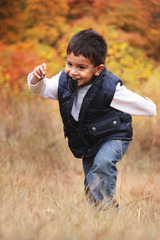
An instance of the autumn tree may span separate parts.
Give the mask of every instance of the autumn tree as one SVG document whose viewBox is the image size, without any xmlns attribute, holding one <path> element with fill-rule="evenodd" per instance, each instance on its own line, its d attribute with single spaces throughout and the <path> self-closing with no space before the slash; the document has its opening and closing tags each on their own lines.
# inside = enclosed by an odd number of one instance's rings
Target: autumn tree
<svg viewBox="0 0 160 240">
<path fill-rule="evenodd" d="M 23 12 L 25 8 L 25 0 L 13 0 L 15 1 L 9 0 L 1 0 L 0 3 L 0 31 L 1 41 L 2 39 L 8 43 L 12 43 L 22 39 L 23 38 L 24 30 L 24 16 Z"/>
<path fill-rule="evenodd" d="M 150 56 L 156 58 L 154 59 L 159 60 L 160 58 L 160 20 L 160 1 L 158 0 L 140 0 L 142 4 L 143 4 L 145 9 L 148 14 L 148 22 L 147 27 L 148 25 L 148 31 L 146 31 L 146 38 L 148 39 L 149 43 L 147 51 Z"/>
<path fill-rule="evenodd" d="M 132 1 L 122 0 L 114 0 L 110 1 L 100 0 L 94 0 L 93 7 L 94 5 L 93 12 L 93 17 L 101 24 L 102 22 L 109 26 L 114 26 L 119 32 L 121 38 L 130 42 L 134 46 L 143 48 L 146 52 L 148 56 L 155 58 L 156 60 L 160 59 L 159 53 L 160 51 L 160 40 L 159 42 L 160 36 L 160 0 L 136 0 Z"/>
<path fill-rule="evenodd" d="M 68 27 L 66 20 L 67 13 L 68 11 L 68 7 L 66 1 L 67 0 L 51 0 L 53 1 L 45 0 L 26 0 L 26 18 L 25 20 L 26 24 L 26 28 L 25 37 L 28 38 L 30 37 L 38 39 L 41 42 L 46 42 L 50 44 L 54 45 L 57 40 Z"/>
<path fill-rule="evenodd" d="M 69 11 L 68 17 L 70 21 L 71 20 L 79 19 L 81 18 L 88 15 L 92 15 L 92 12 L 94 0 L 67 0 L 68 5 L 70 10 Z"/>
</svg>

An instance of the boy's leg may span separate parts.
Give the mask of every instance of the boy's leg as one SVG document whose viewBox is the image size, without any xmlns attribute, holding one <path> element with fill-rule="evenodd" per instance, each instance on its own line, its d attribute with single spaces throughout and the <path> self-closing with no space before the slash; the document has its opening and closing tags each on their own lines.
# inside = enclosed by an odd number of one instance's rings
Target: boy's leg
<svg viewBox="0 0 160 240">
<path fill-rule="evenodd" d="M 85 186 L 88 186 L 89 189 L 93 198 L 96 202 L 101 202 L 106 199 L 106 198 L 110 200 L 115 194 L 115 192 L 117 176 L 118 171 L 117 170 L 116 163 L 120 161 L 121 160 L 129 145 L 129 141 L 112 140 L 110 141 L 106 141 L 100 148 L 98 152 L 95 157 L 91 158 L 84 158 L 83 161 L 83 165 L 85 176 Z"/>
<path fill-rule="evenodd" d="M 91 194 L 87 180 L 87 176 L 93 164 L 94 158 L 94 156 L 86 158 L 83 158 L 82 162 L 83 164 L 84 176 L 85 176 L 84 183 L 85 189 L 84 189 L 87 196 L 88 201 L 90 202 L 94 202 L 96 200 L 94 200 L 92 195 Z"/>
</svg>

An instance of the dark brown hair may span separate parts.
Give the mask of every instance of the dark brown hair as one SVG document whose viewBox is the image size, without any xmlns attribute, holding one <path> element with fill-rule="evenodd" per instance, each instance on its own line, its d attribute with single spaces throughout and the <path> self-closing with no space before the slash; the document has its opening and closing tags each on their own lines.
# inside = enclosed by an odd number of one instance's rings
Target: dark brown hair
<svg viewBox="0 0 160 240">
<path fill-rule="evenodd" d="M 71 39 L 68 44 L 67 51 L 67 55 L 71 53 L 74 53 L 75 56 L 83 55 L 85 57 L 89 59 L 94 66 L 97 66 L 105 63 L 105 61 L 107 53 L 107 44 L 103 37 L 98 33 L 92 29 L 90 28 L 91 29 L 83 30 L 75 34 Z"/>
</svg>

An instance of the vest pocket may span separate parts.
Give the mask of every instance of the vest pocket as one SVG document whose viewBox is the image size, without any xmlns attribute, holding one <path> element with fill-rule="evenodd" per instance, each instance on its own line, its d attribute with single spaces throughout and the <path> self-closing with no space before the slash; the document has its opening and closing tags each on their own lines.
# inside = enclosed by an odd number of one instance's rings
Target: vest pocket
<svg viewBox="0 0 160 240">
<path fill-rule="evenodd" d="M 119 128 L 120 124 L 120 119 L 117 115 L 117 117 L 113 117 L 113 118 L 106 119 L 96 122 L 92 123 L 88 125 L 88 131 L 89 135 L 97 137 L 98 136 L 100 136 L 106 134 L 111 134 L 111 133 L 116 131 Z"/>
</svg>

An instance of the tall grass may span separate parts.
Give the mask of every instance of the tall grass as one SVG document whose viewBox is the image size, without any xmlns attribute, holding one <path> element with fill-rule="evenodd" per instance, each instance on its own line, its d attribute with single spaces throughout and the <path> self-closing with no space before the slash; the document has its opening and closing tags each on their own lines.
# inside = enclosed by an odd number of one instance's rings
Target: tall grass
<svg viewBox="0 0 160 240">
<path fill-rule="evenodd" d="M 21 239 L 28 240 L 46 239 L 49 240 L 56 239 L 75 240 L 108 240 L 112 239 L 117 240 L 124 240 L 135 239 L 140 240 L 159 239 L 160 233 L 159 227 L 160 223 L 160 193 L 159 186 L 160 178 L 159 173 L 160 165 L 157 158 L 153 162 L 151 157 L 143 159 L 137 148 L 136 140 L 134 140 L 122 162 L 118 165 L 119 171 L 117 187 L 117 198 L 120 204 L 119 212 L 115 213 L 112 209 L 102 212 L 87 203 L 83 189 L 83 174 L 81 164 L 81 160 L 75 159 L 68 150 L 67 144 L 63 137 L 62 126 L 58 112 L 58 104 L 42 100 L 33 97 L 32 100 L 26 101 L 22 100 L 17 103 L 12 102 L 6 105 L 1 104 L 0 123 L 1 123 L 0 134 L 0 226 L 0 239 L 6 240 L 10 239 L 17 240 Z"/>
</svg>

